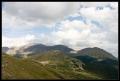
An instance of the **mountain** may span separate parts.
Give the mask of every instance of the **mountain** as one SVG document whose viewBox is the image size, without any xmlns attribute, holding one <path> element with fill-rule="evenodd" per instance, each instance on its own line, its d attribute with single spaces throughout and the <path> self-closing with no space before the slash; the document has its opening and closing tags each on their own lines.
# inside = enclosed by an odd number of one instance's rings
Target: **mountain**
<svg viewBox="0 0 120 81">
<path fill-rule="evenodd" d="M 25 45 L 21 47 L 13 47 L 8 49 L 5 53 L 14 55 L 19 57 L 20 55 L 20 57 L 23 56 L 30 54 L 39 54 L 43 53 L 47 51 L 58 50 L 56 51 L 61 51 L 65 53 L 71 53 L 69 52 L 74 50 L 66 46 L 62 45 L 60 45 L 48 46 L 41 44 L 28 44 L 26 45 Z"/>
<path fill-rule="evenodd" d="M 97 47 L 92 47 L 94 48 L 86 48 L 78 51 L 78 55 L 83 56 L 87 55 L 88 56 L 93 57 L 97 59 L 111 59 L 116 60 L 116 56 L 115 58 L 113 55 L 102 49 Z"/>
<path fill-rule="evenodd" d="M 87 48 L 77 51 L 74 50 L 66 46 L 62 45 L 47 46 L 42 44 L 30 44 L 17 48 L 9 48 L 6 53 L 2 53 L 2 78 L 5 79 L 74 79 L 74 80 L 78 79 L 83 80 L 81 79 L 88 80 L 86 79 L 90 80 L 95 79 L 93 80 L 102 79 L 107 80 L 111 79 L 114 80 L 118 79 L 118 75 L 119 67 L 118 59 L 108 52 L 102 49 L 97 47 L 91 48 Z M 21 57 L 22 58 L 17 58 L 17 57 Z M 3 49 L 2 47 L 2 51 L 4 51 Z"/>
<path fill-rule="evenodd" d="M 27 44 L 27 45 L 20 47 L 14 47 L 10 48 L 6 47 L 2 47 L 2 51 L 9 54 L 16 55 L 14 54 L 22 55 L 27 54 L 25 55 L 30 54 L 38 54 L 43 53 L 47 51 L 51 51 L 54 50 L 63 52 L 72 56 L 72 55 L 75 56 L 85 56 L 85 55 L 96 58 L 97 59 L 107 59 L 107 58 L 116 60 L 116 57 L 115 57 L 111 54 L 102 49 L 97 47 L 91 48 L 87 48 L 77 51 L 74 50 L 66 46 L 62 45 L 57 45 L 49 46 L 41 44 Z"/>
<path fill-rule="evenodd" d="M 65 53 L 69 53 L 74 50 L 64 45 L 53 45 L 55 46 L 50 46 L 50 50 L 57 50 L 61 51 Z"/>
<path fill-rule="evenodd" d="M 24 49 L 25 52 L 31 51 L 29 52 L 37 53 L 44 52 L 52 50 L 58 50 L 66 53 L 66 52 L 70 53 L 69 52 L 73 50 L 73 49 L 66 47 L 68 46 L 61 45 L 47 46 L 42 44 L 39 44 L 30 46 L 29 47 Z"/>
</svg>

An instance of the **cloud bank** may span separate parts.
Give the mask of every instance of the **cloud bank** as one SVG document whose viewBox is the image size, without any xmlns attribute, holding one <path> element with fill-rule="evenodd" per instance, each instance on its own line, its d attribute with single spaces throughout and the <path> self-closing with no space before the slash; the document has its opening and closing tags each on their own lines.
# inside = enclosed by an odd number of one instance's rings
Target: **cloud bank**
<svg viewBox="0 0 120 81">
<path fill-rule="evenodd" d="M 25 24 L 26 22 L 26 24 L 30 22 L 32 24 L 37 25 L 35 24 L 42 25 L 47 25 L 55 23 L 55 22 L 60 20 L 64 18 L 66 16 L 74 13 L 78 10 L 79 6 L 79 3 L 73 2 L 58 2 L 60 3 L 56 2 L 4 2 L 5 7 L 4 5 L 3 8 L 4 8 L 4 12 L 6 15 L 10 15 L 13 18 L 17 20 L 19 19 L 19 20 Z M 19 21 L 17 22 L 18 21 L 13 21 L 16 22 L 18 25 Z"/>
</svg>

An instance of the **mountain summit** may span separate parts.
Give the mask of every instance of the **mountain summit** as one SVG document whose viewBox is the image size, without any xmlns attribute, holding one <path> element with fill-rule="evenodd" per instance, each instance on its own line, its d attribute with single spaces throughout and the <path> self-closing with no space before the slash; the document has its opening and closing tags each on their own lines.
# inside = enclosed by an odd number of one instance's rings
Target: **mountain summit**
<svg viewBox="0 0 120 81">
<path fill-rule="evenodd" d="M 26 45 L 25 45 L 21 47 L 11 48 L 7 49 L 7 47 L 2 47 L 2 51 L 4 51 L 6 53 L 11 54 L 13 51 L 13 54 L 31 54 L 42 53 L 48 51 L 55 50 L 60 51 L 66 53 L 71 53 L 69 52 L 74 50 L 66 46 L 62 45 L 57 45 L 49 46 L 41 44 L 28 44 Z M 6 48 L 6 49 L 5 50 L 5 48 Z"/>
<path fill-rule="evenodd" d="M 102 49 L 97 47 L 92 47 L 94 48 L 86 48 L 78 51 L 78 54 L 83 56 L 87 55 L 98 59 L 114 59 L 115 61 L 116 57 L 113 56 L 113 55 L 106 51 Z"/>
</svg>

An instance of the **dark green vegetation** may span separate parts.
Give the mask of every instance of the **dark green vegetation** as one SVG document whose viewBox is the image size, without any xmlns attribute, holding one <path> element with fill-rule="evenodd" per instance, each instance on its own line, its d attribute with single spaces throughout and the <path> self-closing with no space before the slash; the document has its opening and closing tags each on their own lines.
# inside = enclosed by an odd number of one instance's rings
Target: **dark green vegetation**
<svg viewBox="0 0 120 81">
<path fill-rule="evenodd" d="M 78 80 L 76 79 L 88 80 L 107 79 L 118 79 L 118 62 L 116 58 L 107 52 L 103 50 L 98 48 L 90 49 L 84 49 L 75 54 L 69 53 L 64 52 L 66 47 L 63 49 L 62 50 L 61 46 L 57 46 L 58 48 L 57 48 L 53 50 L 46 51 L 35 54 L 30 54 L 26 57 L 28 58 L 20 58 L 18 57 L 23 57 L 18 55 L 12 56 L 6 54 L 2 54 L 2 79 L 51 79 L 71 79 Z M 60 49 L 60 51 L 58 51 L 58 49 Z M 37 49 L 33 49 L 36 50 L 37 52 Z M 57 49 L 57 51 L 55 50 Z"/>
</svg>

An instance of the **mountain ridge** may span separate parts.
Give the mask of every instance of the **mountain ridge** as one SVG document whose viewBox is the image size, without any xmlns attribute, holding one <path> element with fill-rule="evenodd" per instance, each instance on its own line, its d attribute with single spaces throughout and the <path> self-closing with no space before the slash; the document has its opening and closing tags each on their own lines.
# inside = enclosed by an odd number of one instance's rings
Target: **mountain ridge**
<svg viewBox="0 0 120 81">
<path fill-rule="evenodd" d="M 16 55 L 21 55 L 36 54 L 43 53 L 47 51 L 52 51 L 53 50 L 65 52 L 65 53 L 70 55 L 73 56 L 79 56 L 86 55 L 101 59 L 102 57 L 102 59 L 105 58 L 116 59 L 114 60 L 118 59 L 110 53 L 106 51 L 105 50 L 98 47 L 86 48 L 82 49 L 77 51 L 64 45 L 54 45 L 50 46 L 38 43 L 31 43 L 33 44 L 28 44 L 21 47 L 15 48 L 17 47 L 12 48 L 4 47 L 2 47 L 2 52 L 9 54 Z"/>
<path fill-rule="evenodd" d="M 90 80 L 94 79 L 98 80 L 99 79 L 118 79 L 118 64 L 119 64 L 117 59 L 109 53 L 102 49 L 97 47 L 90 48 L 86 48 L 75 52 L 72 51 L 76 51 L 66 46 L 62 45 L 46 46 L 42 44 L 32 44 L 34 45 L 29 45 L 19 48 L 9 48 L 11 52 L 11 54 L 10 54 L 7 52 L 5 52 L 9 54 L 2 53 L 2 76 L 3 79 L 28 79 L 26 78 L 31 79 L 70 79 L 74 80 L 76 79 L 85 80 L 90 79 Z M 16 55 L 15 53 L 16 51 Z"/>
</svg>

